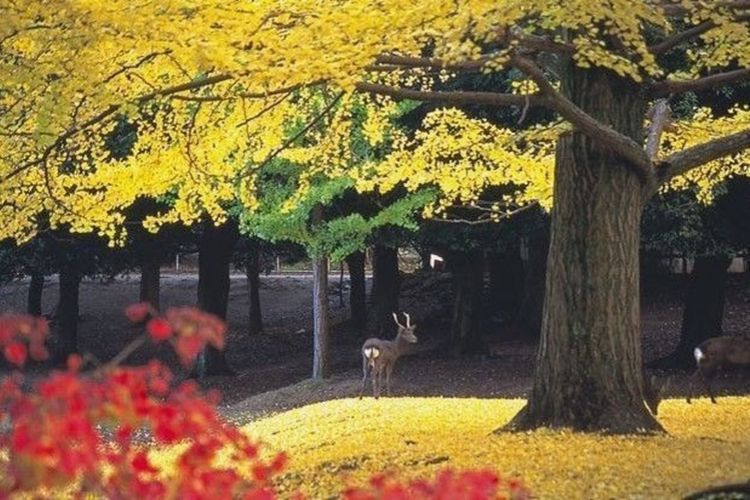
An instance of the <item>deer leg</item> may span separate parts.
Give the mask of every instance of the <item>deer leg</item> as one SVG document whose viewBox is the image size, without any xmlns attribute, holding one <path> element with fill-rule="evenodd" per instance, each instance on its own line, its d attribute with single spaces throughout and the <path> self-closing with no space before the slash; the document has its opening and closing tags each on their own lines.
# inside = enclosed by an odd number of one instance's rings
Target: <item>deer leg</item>
<svg viewBox="0 0 750 500">
<path fill-rule="evenodd" d="M 686 401 L 689 404 L 691 404 L 691 393 L 695 386 L 695 380 L 701 376 L 701 369 L 699 366 L 690 378 L 690 382 L 687 394 Z"/>
<path fill-rule="evenodd" d="M 711 370 L 703 373 L 703 378 L 710 397 L 711 402 L 715 404 L 717 403 L 713 390 L 711 383 L 716 374 L 716 370 Z"/>
<path fill-rule="evenodd" d="M 379 389 L 378 385 L 379 371 L 376 367 L 373 367 L 371 375 L 373 391 L 373 396 L 376 400 L 379 396 Z"/>
<path fill-rule="evenodd" d="M 367 358 L 363 356 L 363 375 L 361 387 L 359 395 L 359 399 L 362 399 L 365 390 L 368 373 L 369 365 L 368 359 Z"/>
<path fill-rule="evenodd" d="M 386 370 L 385 376 L 386 374 L 386 392 L 389 397 L 391 394 L 391 389 L 390 380 L 393 369 L 394 363 L 390 363 L 386 366 L 385 370 Z"/>
</svg>

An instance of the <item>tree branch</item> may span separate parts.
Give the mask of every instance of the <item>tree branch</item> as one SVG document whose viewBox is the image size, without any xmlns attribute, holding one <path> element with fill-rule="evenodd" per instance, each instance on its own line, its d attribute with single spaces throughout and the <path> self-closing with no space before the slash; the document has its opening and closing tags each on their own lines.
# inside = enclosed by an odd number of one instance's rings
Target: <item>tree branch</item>
<svg viewBox="0 0 750 500">
<path fill-rule="evenodd" d="M 620 133 L 608 126 L 600 122 L 581 109 L 554 88 L 544 75 L 542 70 L 532 61 L 521 56 L 514 55 L 511 61 L 517 68 L 529 76 L 540 88 L 542 92 L 548 99 L 548 104 L 564 118 L 592 139 L 602 143 L 630 162 L 643 182 L 648 183 L 652 181 L 653 173 L 650 161 L 643 149 L 632 139 Z"/>
<path fill-rule="evenodd" d="M 674 177 L 685 173 L 692 169 L 714 160 L 741 152 L 750 147 L 750 127 L 737 133 L 716 139 L 712 141 L 688 148 L 665 158 L 657 164 L 657 176 L 660 183 L 665 183 Z"/>
<path fill-rule="evenodd" d="M 674 34 L 655 44 L 647 47 L 652 54 L 657 55 L 664 53 L 684 42 L 711 30 L 717 26 L 714 22 L 709 20 L 701 23 L 685 30 Z M 740 22 L 745 21 L 750 19 L 750 14 L 742 14 L 735 17 L 734 20 Z"/>
<path fill-rule="evenodd" d="M 667 16 L 683 16 L 690 13 L 690 9 L 680 3 L 660 1 L 655 1 L 654 5 L 662 9 Z M 750 0 L 730 0 L 732 1 L 718 2 L 717 3 L 716 7 L 726 8 L 731 10 L 740 9 L 746 9 L 750 8 Z"/>
<path fill-rule="evenodd" d="M 659 99 L 650 111 L 651 117 L 651 124 L 645 148 L 647 157 L 652 161 L 656 158 L 658 152 L 662 134 L 671 117 L 671 111 L 666 99 Z"/>
<path fill-rule="evenodd" d="M 651 86 L 650 95 L 654 97 L 660 97 L 676 93 L 681 93 L 691 91 L 697 91 L 720 86 L 746 82 L 750 81 L 750 68 L 740 69 L 712 75 L 705 77 L 692 80 L 683 80 L 679 81 L 673 80 L 667 80 L 655 83 Z"/>
<path fill-rule="evenodd" d="M 547 104 L 547 100 L 543 96 L 536 94 L 530 95 L 512 94 L 488 92 L 454 91 L 425 91 L 406 89 L 384 85 L 365 82 L 361 82 L 356 85 L 358 91 L 389 96 L 398 99 L 409 99 L 419 101 L 439 102 L 447 104 L 466 105 L 474 104 L 496 106 L 525 106 L 527 102 L 531 106 L 541 106 Z"/>
</svg>

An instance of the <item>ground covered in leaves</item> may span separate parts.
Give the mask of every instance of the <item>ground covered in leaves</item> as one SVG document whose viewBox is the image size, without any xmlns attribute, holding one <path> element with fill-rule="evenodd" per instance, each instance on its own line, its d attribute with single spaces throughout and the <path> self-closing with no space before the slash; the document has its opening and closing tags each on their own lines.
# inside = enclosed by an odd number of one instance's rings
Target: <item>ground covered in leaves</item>
<svg viewBox="0 0 750 500">
<path fill-rule="evenodd" d="M 725 397 L 716 406 L 701 398 L 689 406 L 684 400 L 666 400 L 660 410 L 660 420 L 669 432 L 666 436 L 642 437 L 601 436 L 547 430 L 530 433 L 492 433 L 494 429 L 506 422 L 522 407 L 521 399 L 407 398 L 339 399 L 302 407 L 250 423 L 244 428 L 272 449 L 289 451 L 291 459 L 288 470 L 280 478 L 280 489 L 287 492 L 301 488 L 313 498 L 328 498 L 350 483 L 360 484 L 374 473 L 397 469 L 406 476 L 432 476 L 436 470 L 447 467 L 466 468 L 493 468 L 505 476 L 521 478 L 539 498 L 676 498 L 713 485 L 747 481 L 750 475 L 750 397 Z"/>
</svg>

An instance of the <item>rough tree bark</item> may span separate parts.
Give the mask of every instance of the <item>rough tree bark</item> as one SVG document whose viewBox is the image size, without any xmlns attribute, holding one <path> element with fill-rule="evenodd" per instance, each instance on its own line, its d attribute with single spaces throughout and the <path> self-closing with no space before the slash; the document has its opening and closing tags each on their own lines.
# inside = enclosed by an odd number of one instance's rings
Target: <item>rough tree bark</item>
<svg viewBox="0 0 750 500">
<path fill-rule="evenodd" d="M 524 339 L 533 340 L 539 339 L 541 332 L 545 287 L 545 282 L 549 244 L 549 229 L 546 228 L 530 236 L 528 240 L 528 259 L 525 267 L 523 295 L 519 309 L 512 328 L 516 335 Z"/>
<path fill-rule="evenodd" d="M 358 329 L 365 329 L 367 320 L 366 295 L 365 256 L 363 252 L 359 251 L 353 253 L 346 257 L 346 261 L 350 279 L 350 305 L 351 325 Z"/>
<path fill-rule="evenodd" d="M 451 340 L 450 351 L 454 354 L 473 354 L 486 352 L 487 348 L 482 339 L 481 332 L 481 303 L 483 288 L 483 282 L 484 260 L 481 252 L 455 252 L 449 258 L 449 263 L 453 279 L 454 300 L 451 329 Z"/>
<path fill-rule="evenodd" d="M 722 326 L 726 294 L 727 272 L 731 259 L 726 256 L 706 256 L 696 258 L 694 268 L 689 280 L 688 290 L 684 305 L 680 341 L 674 352 L 656 361 L 650 365 L 664 368 L 695 369 L 695 360 L 693 356 L 693 351 L 695 347 L 708 338 L 722 335 L 723 330 Z"/>
<path fill-rule="evenodd" d="M 373 280 L 372 297 L 375 315 L 377 335 L 383 338 L 389 338 L 395 335 L 395 326 L 391 313 L 399 311 L 400 277 L 398 263 L 398 252 L 397 248 L 380 245 L 375 245 L 373 255 Z"/>
<path fill-rule="evenodd" d="M 27 298 L 27 313 L 31 315 L 38 316 L 42 316 L 42 298 L 45 279 L 44 274 L 33 272 L 30 277 L 30 281 Z"/>
<path fill-rule="evenodd" d="M 247 243 L 245 259 L 245 268 L 247 281 L 249 300 L 249 322 L 248 333 L 251 335 L 256 335 L 262 332 L 262 314 L 260 300 L 260 247 L 258 239 L 249 239 Z"/>
<path fill-rule="evenodd" d="M 152 305 L 158 311 L 160 307 L 160 269 L 161 263 L 159 257 L 152 257 L 141 262 L 140 266 L 141 272 L 139 298 L 140 302 L 146 302 Z"/>
<path fill-rule="evenodd" d="M 71 265 L 62 269 L 59 274 L 59 299 L 56 316 L 57 322 L 57 327 L 58 351 L 57 358 L 59 362 L 65 362 L 69 355 L 76 353 L 78 350 L 77 336 L 78 332 L 79 312 L 79 290 L 81 277 L 78 271 Z"/>
<path fill-rule="evenodd" d="M 230 269 L 231 257 L 236 243 L 239 237 L 238 229 L 235 223 L 231 221 L 217 227 L 210 222 L 206 224 L 199 242 L 199 269 L 198 292 L 198 307 L 225 320 L 227 315 L 230 280 Z M 224 352 L 209 346 L 201 353 L 197 361 L 196 374 L 200 377 L 212 375 L 234 375 L 233 371 L 228 365 Z"/>
<path fill-rule="evenodd" d="M 329 378 L 331 372 L 329 348 L 330 343 L 329 332 L 328 281 L 328 260 L 326 255 L 314 256 L 312 260 L 313 270 L 313 365 L 312 379 L 319 379 Z M 319 204 L 313 208 L 312 221 L 313 227 L 321 224 L 323 217 L 323 207 Z"/>
<path fill-rule="evenodd" d="M 640 339 L 639 282 L 639 242 L 641 213 L 646 191 L 633 167 L 598 141 L 590 139 L 577 129 L 560 137 L 557 145 L 550 249 L 548 259 L 543 324 L 533 388 L 526 406 L 506 428 L 517 430 L 536 428 L 541 426 L 568 427 L 579 430 L 623 433 L 664 431 L 645 406 Z M 644 103 L 642 94 L 634 84 L 609 72 L 598 69 L 582 69 L 569 65 L 563 79 L 563 92 L 585 112 L 639 143 L 643 140 Z"/>
</svg>

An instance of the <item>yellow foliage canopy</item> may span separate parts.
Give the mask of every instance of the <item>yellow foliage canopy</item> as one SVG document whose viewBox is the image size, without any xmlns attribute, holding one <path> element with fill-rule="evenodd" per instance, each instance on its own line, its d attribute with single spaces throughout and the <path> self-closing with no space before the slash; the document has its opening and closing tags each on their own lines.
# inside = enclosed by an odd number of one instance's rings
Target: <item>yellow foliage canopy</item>
<svg viewBox="0 0 750 500">
<path fill-rule="evenodd" d="M 175 221 L 189 223 L 206 214 L 221 222 L 228 204 L 239 202 L 251 211 L 257 206 L 257 167 L 284 147 L 288 124 L 301 116 L 312 120 L 321 107 L 301 88 L 323 84 L 329 96 L 342 96 L 324 130 L 308 141 L 306 148 L 286 155 L 309 168 L 308 183 L 314 173 L 351 176 L 360 190 L 384 190 L 401 182 L 411 188 L 437 183 L 444 197 L 428 214 L 454 204 L 473 204 L 482 188 L 510 182 L 519 187 L 507 202 L 551 204 L 552 150 L 553 132 L 530 130 L 529 141 L 518 141 L 513 133 L 450 111 L 434 112 L 416 138 L 395 137 L 395 155 L 380 164 L 355 164 L 347 147 L 348 105 L 366 85 L 402 86 L 417 91 L 429 90 L 453 70 L 498 71 L 528 50 L 567 54 L 581 67 L 598 66 L 644 84 L 670 77 L 657 61 L 653 39 L 669 41 L 686 23 L 707 27 L 699 33 L 701 43 L 689 52 L 691 65 L 679 78 L 750 65 L 750 31 L 746 22 L 722 1 L 680 2 L 611 0 L 607 2 L 528 0 L 403 1 L 225 0 L 58 0 L 53 8 L 44 0 L 31 0 L 0 5 L 0 140 L 0 236 L 24 240 L 34 235 L 40 214 L 47 213 L 53 226 L 69 224 L 73 231 L 97 231 L 115 241 L 122 236 L 123 210 L 139 196 L 174 198 L 171 210 L 145 222 L 148 228 Z M 746 109 L 721 122 L 703 114 L 682 128 L 686 145 L 744 129 Z M 104 140 L 114 130 L 119 115 L 137 123 L 137 141 L 130 156 L 115 157 Z M 375 146 L 382 141 L 391 102 L 375 98 L 365 126 L 366 138 Z M 748 164 L 747 154 L 737 154 L 689 180 L 704 187 Z M 527 80 L 513 89 L 518 100 L 507 102 L 520 107 L 524 96 L 539 97 L 539 86 Z M 420 58 L 426 45 L 432 48 L 431 59 Z M 487 54 L 487 45 L 501 47 Z"/>
</svg>

